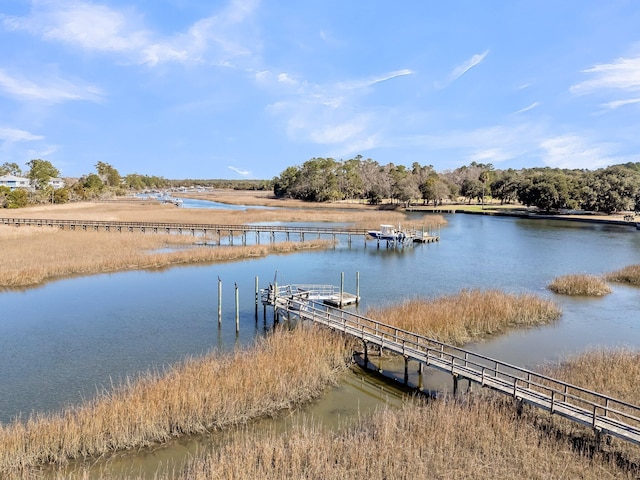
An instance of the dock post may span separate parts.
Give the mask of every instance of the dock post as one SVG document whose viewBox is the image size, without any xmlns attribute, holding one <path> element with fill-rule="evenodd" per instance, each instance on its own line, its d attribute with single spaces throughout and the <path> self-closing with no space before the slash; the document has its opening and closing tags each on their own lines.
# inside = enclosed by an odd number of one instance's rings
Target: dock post
<svg viewBox="0 0 640 480">
<path fill-rule="evenodd" d="M 274 280 L 273 299 L 274 319 L 274 323 L 278 323 L 277 303 L 278 287 L 277 281 Z"/>
<path fill-rule="evenodd" d="M 420 363 L 418 369 L 418 388 L 421 392 L 423 389 L 423 374 L 424 364 L 422 363 Z"/>
<path fill-rule="evenodd" d="M 235 316 L 236 330 L 236 334 L 240 333 L 239 332 L 239 293 L 237 283 L 235 283 Z"/>
<path fill-rule="evenodd" d="M 219 276 L 218 279 L 218 325 L 221 326 L 222 312 L 222 282 Z"/>
<path fill-rule="evenodd" d="M 368 349 L 366 341 L 363 340 L 363 345 L 364 361 L 364 365 L 365 369 L 368 368 L 369 359 L 368 356 Z"/>
<path fill-rule="evenodd" d="M 408 367 L 409 363 L 409 358 L 406 356 L 404 356 L 404 384 L 405 386 L 408 385 L 409 377 Z"/>
<path fill-rule="evenodd" d="M 255 278 L 255 313 L 256 323 L 258 320 L 258 315 L 259 295 L 259 278 L 257 275 Z"/>
<path fill-rule="evenodd" d="M 344 272 L 341 272 L 340 294 L 339 303 L 339 308 L 341 308 L 343 307 L 343 303 L 344 283 Z"/>
<path fill-rule="evenodd" d="M 360 300 L 360 273 L 358 270 L 356 273 L 356 305 L 358 305 Z"/>
</svg>

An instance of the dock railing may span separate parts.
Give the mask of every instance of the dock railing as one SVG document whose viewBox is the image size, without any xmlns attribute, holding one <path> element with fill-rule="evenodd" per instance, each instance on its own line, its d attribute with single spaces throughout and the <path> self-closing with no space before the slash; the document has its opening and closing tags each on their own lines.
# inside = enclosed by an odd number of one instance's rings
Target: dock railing
<svg viewBox="0 0 640 480">
<path fill-rule="evenodd" d="M 592 428 L 597 432 L 611 435 L 640 445 L 640 407 L 627 402 L 520 367 L 454 346 L 341 309 L 329 306 L 320 301 L 301 296 L 302 291 L 292 291 L 288 295 L 286 287 L 278 287 L 278 297 L 269 297 L 275 308 L 298 315 L 300 319 L 312 321 L 360 339 L 366 344 L 372 344 L 403 356 L 406 361 L 412 360 L 451 374 L 456 378 L 461 378 L 513 397 L 519 401 L 545 410 Z"/>
</svg>

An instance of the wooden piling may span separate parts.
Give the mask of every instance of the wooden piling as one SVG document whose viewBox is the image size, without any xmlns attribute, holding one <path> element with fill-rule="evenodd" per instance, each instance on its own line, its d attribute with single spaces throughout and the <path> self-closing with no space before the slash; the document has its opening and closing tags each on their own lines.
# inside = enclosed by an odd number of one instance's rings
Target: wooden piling
<svg viewBox="0 0 640 480">
<path fill-rule="evenodd" d="M 256 323 L 258 320 L 258 315 L 259 295 L 259 278 L 257 275 L 255 278 L 255 313 Z"/>
<path fill-rule="evenodd" d="M 406 356 L 404 356 L 404 384 L 405 386 L 408 385 L 409 377 L 409 373 L 408 369 L 409 363 L 409 358 Z"/>
<path fill-rule="evenodd" d="M 360 273 L 358 270 L 356 273 L 356 305 L 358 305 L 360 301 Z"/>
<path fill-rule="evenodd" d="M 240 332 L 239 331 L 239 292 L 238 287 L 236 282 L 235 284 L 235 313 L 236 333 Z"/>
<path fill-rule="evenodd" d="M 218 325 L 221 326 L 222 312 L 222 282 L 219 276 L 218 279 Z"/>
<path fill-rule="evenodd" d="M 343 303 L 344 283 L 344 272 L 341 272 L 340 292 L 339 302 L 339 308 L 341 308 L 343 307 Z"/>
</svg>

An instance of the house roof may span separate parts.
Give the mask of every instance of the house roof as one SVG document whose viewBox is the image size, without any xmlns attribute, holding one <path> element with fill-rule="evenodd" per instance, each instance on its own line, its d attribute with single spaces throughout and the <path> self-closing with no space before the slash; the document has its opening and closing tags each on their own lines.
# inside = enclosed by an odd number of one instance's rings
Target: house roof
<svg viewBox="0 0 640 480">
<path fill-rule="evenodd" d="M 24 177 L 20 177 L 13 175 L 8 174 L 10 175 L 1 175 L 0 177 L 0 181 L 10 181 L 17 182 L 24 181 L 29 182 L 29 179 Z"/>
</svg>

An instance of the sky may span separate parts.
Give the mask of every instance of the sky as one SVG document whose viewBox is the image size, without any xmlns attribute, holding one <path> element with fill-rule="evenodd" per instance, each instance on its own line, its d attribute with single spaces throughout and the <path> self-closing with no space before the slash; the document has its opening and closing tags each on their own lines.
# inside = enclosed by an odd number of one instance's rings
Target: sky
<svg viewBox="0 0 640 480">
<path fill-rule="evenodd" d="M 383 164 L 432 165 L 439 173 L 475 162 L 493 165 L 497 169 L 539 167 L 595 169 L 621 163 L 640 162 L 640 0 L 453 0 L 445 3 L 426 0 L 225 0 L 0 0 L 0 164 L 13 161 L 27 171 L 26 162 L 36 158 L 50 161 L 67 178 L 94 173 L 97 162 L 109 163 L 120 172 L 162 176 L 169 179 L 269 179 L 316 156 L 345 160 L 361 155 Z"/>
</svg>

